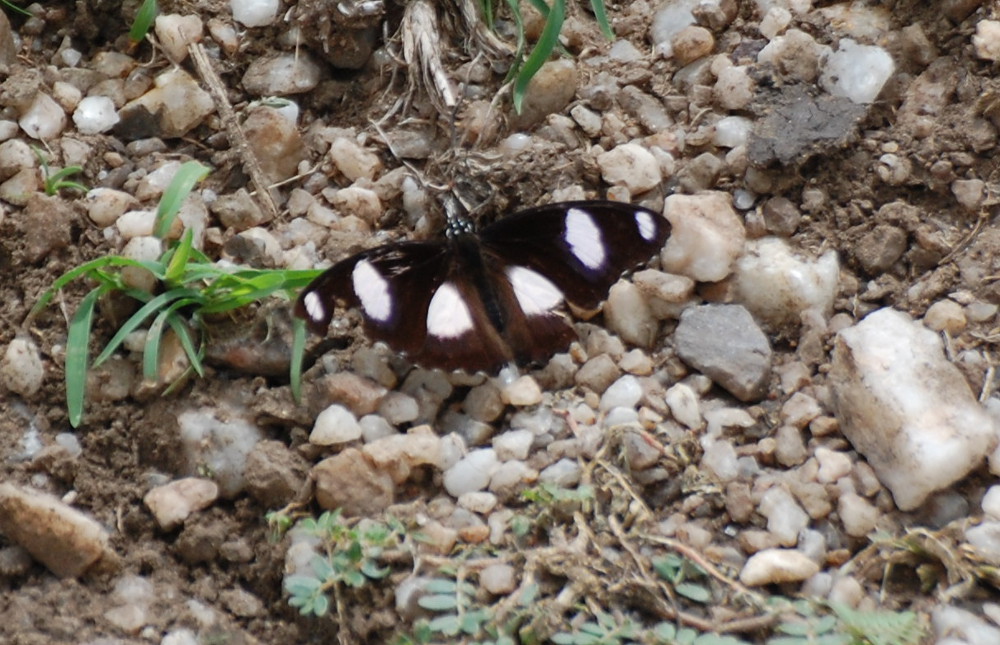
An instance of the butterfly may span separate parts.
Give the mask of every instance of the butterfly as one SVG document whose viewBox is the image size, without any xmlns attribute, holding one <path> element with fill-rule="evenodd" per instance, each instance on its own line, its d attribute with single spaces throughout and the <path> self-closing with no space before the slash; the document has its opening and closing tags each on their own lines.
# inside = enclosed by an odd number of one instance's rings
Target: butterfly
<svg viewBox="0 0 1000 645">
<path fill-rule="evenodd" d="M 476 231 L 468 220 L 457 219 L 449 222 L 446 240 L 394 242 L 355 254 L 333 265 L 305 288 L 296 302 L 295 313 L 314 331 L 324 335 L 337 307 L 359 309 L 368 337 L 408 356 L 414 363 L 429 368 L 495 373 L 507 363 L 529 364 L 542 361 L 567 348 L 577 337 L 565 314 L 566 302 L 586 311 L 596 309 L 623 273 L 648 260 L 664 246 L 671 227 L 661 213 L 617 201 L 566 201 L 522 210 Z"/>
</svg>

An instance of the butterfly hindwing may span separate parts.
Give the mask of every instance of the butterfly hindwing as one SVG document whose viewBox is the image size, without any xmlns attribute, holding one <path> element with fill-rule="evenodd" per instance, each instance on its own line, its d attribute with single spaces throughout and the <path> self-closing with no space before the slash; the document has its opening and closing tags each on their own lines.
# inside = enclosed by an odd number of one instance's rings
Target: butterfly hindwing
<svg viewBox="0 0 1000 645">
<path fill-rule="evenodd" d="M 529 209 L 500 220 L 482 230 L 480 236 L 483 248 L 510 263 L 526 267 L 538 272 L 558 287 L 569 302 L 586 309 L 595 307 L 606 297 L 608 289 L 626 271 L 647 260 L 662 248 L 669 234 L 670 226 L 663 216 L 649 209 L 624 203 L 605 201 L 579 201 L 558 203 Z"/>
</svg>

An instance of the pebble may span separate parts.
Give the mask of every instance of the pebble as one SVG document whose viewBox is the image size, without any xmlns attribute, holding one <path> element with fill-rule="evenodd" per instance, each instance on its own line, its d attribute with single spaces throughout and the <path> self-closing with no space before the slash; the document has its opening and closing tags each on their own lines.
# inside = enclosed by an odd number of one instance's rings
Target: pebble
<svg viewBox="0 0 1000 645">
<path fill-rule="evenodd" d="M 603 393 L 622 373 L 611 357 L 606 354 L 601 354 L 586 361 L 574 375 L 574 381 L 578 386 L 585 387 L 598 394 Z"/>
<path fill-rule="evenodd" d="M 822 414 L 822 409 L 816 399 L 802 392 L 796 392 L 782 405 L 780 417 L 783 422 L 799 429 L 805 428 L 811 421 Z"/>
<path fill-rule="evenodd" d="M 182 524 L 191 514 L 211 506 L 219 496 L 218 484 L 210 480 L 190 477 L 173 481 L 167 484 L 153 488 L 143 497 L 143 502 L 154 516 L 162 529 L 168 531 Z"/>
<path fill-rule="evenodd" d="M 907 233 L 898 227 L 889 225 L 877 225 L 876 227 L 864 235 L 853 252 L 861 267 L 870 275 L 876 276 L 888 270 L 900 259 L 907 248 Z"/>
<path fill-rule="evenodd" d="M 378 414 L 385 418 L 391 425 L 398 426 L 415 421 L 419 415 L 419 407 L 417 401 L 412 397 L 406 394 L 390 390 L 382 400 L 378 408 Z"/>
<path fill-rule="evenodd" d="M 498 499 L 493 493 L 482 491 L 474 491 L 462 494 L 458 498 L 458 502 L 459 506 L 472 512 L 484 515 L 491 513 L 498 503 Z"/>
<path fill-rule="evenodd" d="M 21 139 L 11 139 L 0 144 L 0 178 L 7 179 L 19 171 L 34 168 L 39 164 L 37 158 L 29 145 Z"/>
<path fill-rule="evenodd" d="M 8 344 L 3 357 L 0 361 L 0 382 L 9 390 L 22 396 L 29 397 L 38 392 L 43 384 L 45 371 L 38 346 L 30 338 L 15 338 Z"/>
<path fill-rule="evenodd" d="M 126 258 L 138 261 L 155 261 L 161 256 L 163 249 L 163 241 L 150 235 L 131 237 L 123 248 L 121 255 Z M 154 291 L 160 282 L 151 272 L 144 268 L 135 266 L 127 266 L 122 268 L 121 273 L 123 283 L 133 288 L 150 293 Z"/>
<path fill-rule="evenodd" d="M 714 130 L 714 134 L 712 142 L 717 146 L 725 148 L 746 147 L 754 123 L 749 119 L 745 117 L 735 116 L 728 117 L 724 117 L 715 123 Z"/>
<path fill-rule="evenodd" d="M 450 495 L 457 498 L 465 493 L 484 490 L 489 484 L 491 479 L 500 466 L 496 451 L 492 448 L 484 448 L 471 451 L 455 465 L 445 471 L 443 475 L 443 483 L 446 490 Z"/>
<path fill-rule="evenodd" d="M 366 517 L 379 514 L 393 503 L 395 491 L 394 482 L 388 473 L 373 466 L 360 450 L 353 448 L 347 448 L 341 452 L 318 463 L 311 471 L 311 476 L 315 482 L 316 500 L 323 509 L 330 510 L 341 508 L 346 516 Z"/>
<path fill-rule="evenodd" d="M 500 461 L 519 460 L 526 460 L 535 437 L 534 433 L 530 430 L 526 429 L 520 429 L 505 432 L 494 437 L 492 443 L 496 456 Z"/>
<path fill-rule="evenodd" d="M 932 640 L 939 645 L 989 645 L 1000 642 L 1000 629 L 986 620 L 983 616 L 959 607 L 945 604 L 935 605 L 931 612 Z"/>
<path fill-rule="evenodd" d="M 657 321 L 640 288 L 631 282 L 625 280 L 621 280 L 611 287 L 603 310 L 605 323 L 610 331 L 614 332 L 624 341 L 630 344 L 647 348 L 653 346 L 659 327 Z"/>
<path fill-rule="evenodd" d="M 983 19 L 976 24 L 976 32 L 972 37 L 972 41 L 977 57 L 983 60 L 995 61 L 1000 61 L 1000 21 Z"/>
<path fill-rule="evenodd" d="M 38 172 L 32 168 L 24 168 L 5 181 L 0 186 L 0 198 L 16 206 L 25 206 L 33 196 L 37 194 L 41 187 Z"/>
<path fill-rule="evenodd" d="M 491 594 L 501 596 L 505 596 L 513 592 L 517 585 L 516 569 L 511 565 L 500 563 L 496 564 L 492 564 L 482 569 L 479 575 L 479 581 L 484 590 Z"/>
<path fill-rule="evenodd" d="M 201 19 L 195 15 L 161 14 L 156 17 L 154 24 L 154 30 L 159 44 L 174 64 L 179 64 L 188 57 L 188 45 L 199 43 L 202 39 L 204 26 Z"/>
<path fill-rule="evenodd" d="M 638 376 L 648 376 L 652 374 L 654 367 L 652 359 L 645 351 L 637 348 L 626 352 L 618 362 L 618 366 L 625 372 Z"/>
<path fill-rule="evenodd" d="M 829 251 L 817 259 L 798 258 L 786 241 L 776 236 L 747 241 L 745 254 L 737 261 L 734 273 L 734 284 L 737 301 L 741 303 L 757 318 L 770 325 L 779 326 L 800 323 L 803 311 L 814 310 L 827 317 L 832 313 L 834 299 L 838 288 L 840 268 L 836 252 Z"/>
<path fill-rule="evenodd" d="M 50 96 L 43 92 L 37 92 L 34 99 L 28 108 L 22 113 L 18 123 L 22 130 L 29 136 L 35 139 L 46 141 L 53 139 L 59 136 L 65 127 L 67 119 L 63 108 Z"/>
<path fill-rule="evenodd" d="M 962 207 L 971 212 L 979 211 L 986 197 L 987 191 L 986 185 L 984 181 L 980 179 L 957 179 L 951 183 L 951 190 L 957 201 Z"/>
<path fill-rule="evenodd" d="M 844 38 L 839 41 L 838 51 L 828 54 L 823 61 L 819 82 L 820 86 L 832 95 L 844 97 L 858 104 L 873 102 L 896 69 L 890 54 L 879 46 L 859 45 L 851 38 Z"/>
<path fill-rule="evenodd" d="M 863 537 L 875 530 L 879 513 L 877 508 L 862 497 L 854 493 L 846 493 L 841 495 L 838 501 L 838 512 L 847 535 L 854 537 Z"/>
<path fill-rule="evenodd" d="M 523 375 L 501 389 L 501 398 L 504 403 L 517 407 L 525 407 L 539 404 L 542 400 L 542 392 L 540 387 L 536 380 L 530 375 Z"/>
<path fill-rule="evenodd" d="M 244 473 L 247 457 L 263 436 L 259 427 L 240 415 L 237 409 L 202 407 L 180 413 L 177 418 L 183 457 L 186 463 L 186 474 L 195 475 L 201 472 L 209 472 L 219 486 L 220 494 L 225 498 L 233 498 L 245 487 Z"/>
<path fill-rule="evenodd" d="M 967 320 L 965 312 L 962 306 L 951 300 L 942 300 L 930 305 L 922 321 L 927 327 L 935 331 L 942 331 L 952 336 L 960 334 L 967 326 Z"/>
<path fill-rule="evenodd" d="M 275 20 L 280 6 L 279 0 L 230 0 L 230 6 L 234 20 L 247 27 L 261 27 L 269 25 Z"/>
<path fill-rule="evenodd" d="M 759 504 L 758 511 L 767 518 L 767 528 L 777 539 L 779 544 L 786 546 L 794 546 L 798 541 L 799 533 L 808 526 L 810 518 L 787 489 L 781 486 L 774 486 L 764 493 Z"/>
<path fill-rule="evenodd" d="M 829 378 L 833 407 L 842 431 L 857 451 L 866 458 L 882 482 L 892 493 L 898 507 L 903 511 L 918 508 L 933 492 L 946 488 L 976 468 L 995 445 L 996 423 L 977 401 L 958 368 L 945 357 L 939 336 L 901 312 L 885 308 L 870 314 L 862 321 L 837 333 Z"/>
<path fill-rule="evenodd" d="M 493 380 L 489 380 L 471 388 L 463 402 L 463 409 L 475 420 L 489 423 L 496 420 L 503 414 L 505 407 L 500 389 Z"/>
<path fill-rule="evenodd" d="M 357 418 L 375 412 L 382 400 L 386 395 L 386 388 L 365 377 L 359 376 L 351 372 L 343 371 L 325 375 L 316 381 L 315 401 L 310 401 L 313 406 L 324 408 L 335 403 L 339 404 L 346 408 Z M 412 396 L 413 392 L 406 392 Z"/>
<path fill-rule="evenodd" d="M 643 392 L 639 379 L 631 375 L 626 375 L 621 377 L 608 387 L 602 395 L 599 406 L 600 411 L 606 411 L 616 407 L 635 408 L 638 404 L 642 396 Z"/>
<path fill-rule="evenodd" d="M 59 578 L 76 578 L 99 561 L 112 562 L 115 556 L 109 544 L 109 535 L 95 520 L 49 494 L 8 483 L 0 483 L 0 532 L 12 542 L 22 547 Z"/>
<path fill-rule="evenodd" d="M 713 87 L 713 96 L 717 104 L 724 110 L 737 111 L 746 109 L 754 98 L 755 83 L 748 73 L 747 66 L 729 66 L 719 72 L 716 82 Z"/>
<path fill-rule="evenodd" d="M 447 468 L 454 464 L 444 455 L 449 444 L 431 430 L 429 426 L 415 426 L 405 434 L 394 434 L 377 439 L 364 445 L 363 452 L 376 467 L 389 473 L 395 483 L 400 484 L 408 479 L 412 470 L 418 466 L 428 465 L 438 468 Z M 454 461 L 459 461 L 457 456 Z"/>
<path fill-rule="evenodd" d="M 701 372 L 742 401 L 760 400 L 765 394 L 771 371 L 772 352 L 768 340 L 747 310 L 740 305 L 703 305 L 685 310 L 675 333 L 675 343 L 678 356 L 688 364 Z M 726 338 L 728 342 L 721 344 L 716 341 L 720 338 Z"/>
<path fill-rule="evenodd" d="M 730 481 L 725 488 L 725 497 L 724 499 L 726 510 L 733 522 L 740 523 L 745 523 L 749 521 L 752 516 L 755 509 L 751 495 L 750 485 L 745 482 L 737 481 Z"/>
<path fill-rule="evenodd" d="M 520 113 L 511 116 L 511 125 L 514 130 L 525 130 L 545 120 L 550 114 L 561 114 L 573 99 L 576 93 L 579 81 L 579 74 L 574 61 L 568 58 L 562 58 L 544 63 L 533 77 L 526 87 Z"/>
<path fill-rule="evenodd" d="M 346 408 L 335 403 L 323 410 L 317 417 L 309 437 L 309 442 L 315 445 L 326 446 L 349 442 L 360 438 L 362 434 L 362 429 L 355 416 Z"/>
<path fill-rule="evenodd" d="M 80 101 L 73 114 L 73 119 L 78 131 L 82 134 L 92 135 L 106 132 L 112 129 L 120 120 L 113 101 L 105 96 L 89 96 Z"/>
<path fill-rule="evenodd" d="M 292 95 L 306 93 L 316 88 L 320 81 L 321 68 L 306 51 L 293 52 L 264 55 L 253 59 L 242 79 L 243 86 L 249 94 L 260 97 Z"/>
<path fill-rule="evenodd" d="M 138 98 L 124 105 L 119 112 L 120 121 L 114 128 L 115 133 L 129 141 L 151 137 L 174 138 L 183 136 L 196 127 L 216 108 L 211 96 L 185 71 L 175 67 L 160 74 L 154 79 L 154 87 Z"/>
<path fill-rule="evenodd" d="M 88 216 L 95 225 L 102 227 L 114 225 L 118 219 L 127 211 L 137 205 L 136 199 L 129 193 L 115 189 L 98 187 L 88 191 L 85 198 Z"/>
<path fill-rule="evenodd" d="M 539 474 L 538 478 L 540 482 L 547 483 L 566 488 L 571 488 L 579 484 L 582 472 L 582 468 L 576 459 L 563 458 L 543 469 Z"/>
<path fill-rule="evenodd" d="M 370 181 L 382 172 L 382 164 L 377 155 L 361 146 L 355 140 L 345 137 L 337 137 L 331 143 L 328 154 L 330 159 L 341 173 L 349 180 L 353 182 L 363 178 Z"/>
<path fill-rule="evenodd" d="M 699 4 L 699 0 L 679 0 L 675 2 L 661 3 L 656 10 L 653 16 L 649 32 L 649 39 L 664 55 L 669 56 L 671 52 L 670 43 L 675 35 L 683 28 L 694 23 L 695 19 L 693 12 L 694 8 Z"/>
<path fill-rule="evenodd" d="M 983 497 L 981 504 L 982 510 L 986 517 L 993 520 L 1000 520 L 1000 485 L 993 485 L 988 489 Z"/>
<path fill-rule="evenodd" d="M 695 430 L 703 426 L 698 396 L 690 386 L 684 383 L 677 383 L 666 390 L 665 401 L 674 419 L 688 428 Z"/>
<path fill-rule="evenodd" d="M 673 56 L 680 66 L 684 66 L 708 55 L 714 50 L 715 41 L 711 32 L 703 27 L 690 25 L 679 30 L 670 40 Z"/>
<path fill-rule="evenodd" d="M 620 185 L 626 187 L 632 195 L 638 195 L 658 186 L 663 179 L 658 161 L 651 152 L 641 145 L 633 143 L 625 143 L 598 155 L 596 160 L 605 181 L 613 185 Z"/>
<path fill-rule="evenodd" d="M 846 453 L 832 450 L 822 447 L 818 447 L 815 451 L 814 455 L 819 465 L 819 467 L 816 477 L 817 481 L 823 484 L 827 484 L 835 482 L 841 478 L 850 474 L 852 467 L 851 459 Z"/>
<path fill-rule="evenodd" d="M 819 572 L 819 565 L 798 550 L 771 548 L 760 551 L 749 558 L 740 573 L 740 581 L 747 586 L 760 586 L 793 582 L 802 582 Z"/>
<path fill-rule="evenodd" d="M 793 467 L 801 464 L 808 458 L 808 451 L 799 428 L 791 425 L 782 425 L 775 431 L 775 457 L 778 463 L 787 468 Z"/>
<path fill-rule="evenodd" d="M 738 257 L 742 254 L 746 237 L 742 221 L 732 207 L 730 194 L 724 192 L 708 191 L 695 195 L 670 194 L 666 199 L 664 212 L 672 228 L 670 237 L 661 254 L 661 262 L 666 271 L 686 276 L 697 282 L 719 282 L 729 275 Z"/>
<path fill-rule="evenodd" d="M 965 529 L 965 537 L 969 545 L 975 549 L 978 556 L 995 566 L 1000 565 L 1000 522 L 992 521 L 984 521 L 976 525 L 970 526 Z"/>
<path fill-rule="evenodd" d="M 522 461 L 511 460 L 501 464 L 490 479 L 489 490 L 502 499 L 509 499 L 520 492 L 523 487 L 534 483 L 538 480 L 539 472 Z"/>
<path fill-rule="evenodd" d="M 250 495 L 263 506 L 269 508 L 279 508 L 291 502 L 299 494 L 306 482 L 306 475 L 309 465 L 303 457 L 289 449 L 283 442 L 274 440 L 264 440 L 257 443 L 247 457 L 244 474 L 246 483 L 246 488 Z"/>
<path fill-rule="evenodd" d="M 284 111 L 265 106 L 255 106 L 249 109 L 242 125 L 247 142 L 259 161 L 261 170 L 270 183 L 279 183 L 297 174 L 300 162 L 305 161 L 308 155 L 305 145 L 296 123 L 297 115 L 289 115 Z"/>
<path fill-rule="evenodd" d="M 703 441 L 704 447 L 704 454 L 702 458 L 702 464 L 712 472 L 722 482 L 729 482 L 734 480 L 739 474 L 738 456 L 735 448 L 730 441 L 723 439 L 707 439 Z"/>
</svg>

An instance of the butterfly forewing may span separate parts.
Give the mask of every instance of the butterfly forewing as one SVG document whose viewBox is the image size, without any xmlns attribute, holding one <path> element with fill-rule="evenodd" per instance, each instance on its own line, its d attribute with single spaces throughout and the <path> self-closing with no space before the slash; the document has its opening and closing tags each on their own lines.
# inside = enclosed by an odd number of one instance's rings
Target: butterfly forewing
<svg viewBox="0 0 1000 645">
<path fill-rule="evenodd" d="M 525 210 L 486 227 L 479 235 L 485 251 L 509 264 L 527 267 L 539 273 L 559 288 L 570 303 L 585 308 L 593 308 L 606 298 L 608 289 L 626 271 L 647 260 L 660 250 L 669 235 L 670 226 L 664 217 L 654 211 L 625 203 L 605 201 L 580 201 L 559 203 Z"/>
<path fill-rule="evenodd" d="M 325 334 L 337 306 L 347 309 L 357 308 L 363 317 L 366 332 L 372 339 L 384 341 L 397 351 L 412 353 L 422 348 L 425 340 L 427 311 L 438 286 L 444 282 L 449 268 L 446 242 L 403 242 L 380 247 L 354 255 L 336 264 L 318 277 L 300 294 L 294 313 L 307 321 L 312 330 Z"/>
</svg>

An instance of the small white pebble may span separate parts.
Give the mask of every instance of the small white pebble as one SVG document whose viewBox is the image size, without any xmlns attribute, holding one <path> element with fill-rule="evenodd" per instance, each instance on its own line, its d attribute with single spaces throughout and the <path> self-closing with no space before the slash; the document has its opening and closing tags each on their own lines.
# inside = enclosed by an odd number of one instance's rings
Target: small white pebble
<svg viewBox="0 0 1000 645">
<path fill-rule="evenodd" d="M 7 347 L 0 365 L 0 378 L 6 388 L 22 396 L 30 396 L 38 392 L 42 385 L 44 377 L 44 368 L 38 347 L 33 341 L 27 338 L 14 338 Z"/>
<path fill-rule="evenodd" d="M 542 401 L 542 392 L 540 387 L 533 377 L 527 375 L 523 375 L 502 389 L 501 394 L 505 403 L 518 407 L 522 407 L 536 405 Z"/>
<path fill-rule="evenodd" d="M 951 335 L 960 334 L 967 327 L 967 320 L 965 312 L 961 305 L 951 300 L 942 300 L 935 303 L 928 308 L 923 321 L 926 326 L 936 331 L 943 331 Z"/>
<path fill-rule="evenodd" d="M 362 429 L 355 416 L 346 408 L 338 404 L 333 404 L 321 412 L 316 418 L 313 429 L 309 437 L 309 442 L 315 445 L 327 446 L 356 440 L 362 436 Z"/>
<path fill-rule="evenodd" d="M 665 400 L 675 420 L 691 429 L 701 428 L 702 420 L 698 398 L 693 389 L 685 383 L 679 383 L 672 386 L 667 390 Z"/>
</svg>

